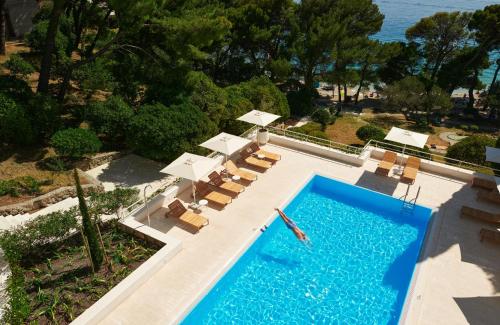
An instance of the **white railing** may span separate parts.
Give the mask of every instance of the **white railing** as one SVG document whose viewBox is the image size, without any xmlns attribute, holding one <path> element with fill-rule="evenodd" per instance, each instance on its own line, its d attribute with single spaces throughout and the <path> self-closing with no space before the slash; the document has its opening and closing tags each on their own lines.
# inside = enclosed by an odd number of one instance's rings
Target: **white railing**
<svg viewBox="0 0 500 325">
<path fill-rule="evenodd" d="M 494 168 L 490 166 L 481 165 L 460 160 L 446 157 L 442 155 L 436 154 L 426 151 L 405 147 L 404 146 L 388 142 L 375 140 L 370 140 L 365 146 L 363 150 L 372 147 L 379 148 L 396 152 L 401 153 L 404 149 L 405 155 L 420 157 L 419 158 L 451 166 L 479 172 L 487 174 L 500 174 L 500 170 Z"/>
<path fill-rule="evenodd" d="M 309 135 L 272 126 L 267 126 L 266 129 L 271 133 L 315 144 L 329 148 L 338 150 L 346 153 L 355 154 L 359 156 L 371 147 L 380 148 L 400 153 L 404 150 L 406 155 L 416 156 L 423 159 L 440 163 L 446 165 L 479 172 L 486 174 L 495 174 L 500 175 L 500 170 L 489 166 L 477 164 L 461 160 L 446 157 L 442 155 L 432 153 L 427 151 L 419 150 L 388 142 L 375 140 L 371 140 L 363 147 L 357 147 L 337 142 L 327 139 L 320 138 Z M 255 126 L 246 131 L 240 136 L 247 137 L 259 128 Z"/>
<path fill-rule="evenodd" d="M 307 142 L 326 147 L 331 149 L 335 149 L 346 153 L 358 155 L 362 154 L 363 148 L 361 147 L 357 147 L 337 142 L 327 139 L 317 137 L 306 134 L 301 133 L 271 126 L 265 128 L 271 133 L 278 135 L 283 136 L 301 141 Z"/>
</svg>

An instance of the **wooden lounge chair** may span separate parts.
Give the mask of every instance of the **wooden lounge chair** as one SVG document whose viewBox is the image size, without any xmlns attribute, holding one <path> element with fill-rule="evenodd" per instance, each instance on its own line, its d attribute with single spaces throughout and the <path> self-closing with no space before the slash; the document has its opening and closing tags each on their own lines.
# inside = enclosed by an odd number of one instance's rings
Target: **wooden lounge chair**
<svg viewBox="0 0 500 325">
<path fill-rule="evenodd" d="M 208 201 L 223 207 L 232 202 L 232 198 L 230 196 L 211 190 L 208 184 L 202 181 L 198 181 L 200 182 L 197 182 L 195 187 L 196 193 L 198 196 L 202 197 Z"/>
<path fill-rule="evenodd" d="M 478 209 L 467 206 L 463 206 L 461 210 L 461 216 L 476 219 L 490 223 L 496 224 L 500 224 L 500 213 L 495 214 L 493 213 Z"/>
<path fill-rule="evenodd" d="M 500 243 L 500 230 L 495 230 L 483 228 L 480 231 L 480 241 L 482 242 L 486 239 L 492 242 L 499 243 Z"/>
<path fill-rule="evenodd" d="M 382 161 L 380 162 L 375 172 L 376 174 L 384 176 L 388 176 L 389 173 L 391 169 L 395 163 L 397 158 L 397 154 L 395 153 L 390 151 L 386 151 L 384 154 Z"/>
<path fill-rule="evenodd" d="M 244 150 L 240 153 L 241 155 L 241 160 L 251 167 L 254 167 L 261 170 L 266 170 L 271 168 L 272 164 L 268 161 L 259 159 L 251 155 L 251 152 L 248 152 L 248 150 Z"/>
<path fill-rule="evenodd" d="M 203 216 L 187 210 L 184 206 L 180 201 L 176 199 L 176 200 L 169 204 L 169 210 L 166 215 L 166 217 L 170 217 L 177 218 L 179 222 L 188 227 L 191 228 L 197 232 L 203 227 L 209 224 L 209 220 Z"/>
<path fill-rule="evenodd" d="M 479 200 L 483 200 L 498 204 L 500 204 L 500 194 L 497 190 L 496 188 L 493 190 L 488 191 L 486 190 L 479 190 L 477 197 Z"/>
<path fill-rule="evenodd" d="M 410 156 L 407 160 L 405 167 L 401 176 L 400 180 L 405 183 L 412 184 L 414 183 L 420 166 L 420 158 Z"/>
<path fill-rule="evenodd" d="M 221 176 L 220 174 L 215 171 L 211 172 L 208 176 L 210 180 L 210 184 L 219 188 L 237 195 L 245 190 L 245 188 L 243 185 L 230 181 L 224 181 Z"/>
<path fill-rule="evenodd" d="M 224 166 L 229 174 L 234 176 L 238 176 L 243 180 L 250 182 L 254 181 L 257 179 L 257 175 L 248 171 L 243 170 L 238 168 L 233 161 L 229 160 L 224 164 Z"/>
<path fill-rule="evenodd" d="M 495 181 L 487 179 L 476 177 L 474 177 L 472 182 L 472 186 L 475 187 L 482 188 L 488 190 L 493 190 L 497 188 Z"/>
<path fill-rule="evenodd" d="M 261 149 L 257 143 L 253 142 L 252 142 L 249 147 L 252 152 L 253 153 L 257 155 L 263 155 L 265 158 L 266 159 L 274 163 L 280 160 L 281 160 L 281 156 L 278 154 L 267 151 Z"/>
</svg>

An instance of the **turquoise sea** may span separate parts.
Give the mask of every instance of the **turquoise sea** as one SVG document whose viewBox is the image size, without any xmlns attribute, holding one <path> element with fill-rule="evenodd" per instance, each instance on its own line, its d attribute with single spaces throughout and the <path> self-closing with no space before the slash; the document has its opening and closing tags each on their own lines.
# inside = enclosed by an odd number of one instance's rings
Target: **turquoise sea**
<svg viewBox="0 0 500 325">
<path fill-rule="evenodd" d="M 451 12 L 454 11 L 473 11 L 484 8 L 485 6 L 500 3 L 500 1 L 488 0 L 373 0 L 379 7 L 381 11 L 385 16 L 384 23 L 381 31 L 374 37 L 382 41 L 405 41 L 405 30 L 424 17 L 430 16 L 439 11 Z M 483 82 L 489 84 L 493 76 L 495 67 L 493 64 L 489 69 L 484 72 L 481 78 Z M 491 56 L 490 60 L 498 59 L 498 53 L 495 57 Z"/>
</svg>

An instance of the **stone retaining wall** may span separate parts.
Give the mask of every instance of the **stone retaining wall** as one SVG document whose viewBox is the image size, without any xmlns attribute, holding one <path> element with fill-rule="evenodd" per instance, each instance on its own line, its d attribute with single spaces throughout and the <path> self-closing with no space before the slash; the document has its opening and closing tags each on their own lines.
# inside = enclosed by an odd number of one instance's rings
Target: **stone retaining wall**
<svg viewBox="0 0 500 325">
<path fill-rule="evenodd" d="M 99 153 L 90 157 L 86 157 L 83 159 L 75 163 L 75 167 L 84 171 L 92 169 L 116 159 L 120 158 L 129 152 L 122 152 L 114 151 L 110 152 Z"/>
<path fill-rule="evenodd" d="M 23 214 L 31 212 L 31 211 L 41 209 L 70 197 L 76 197 L 76 188 L 73 186 L 65 186 L 67 187 L 62 187 L 47 193 L 26 201 L 6 206 L 0 207 L 0 216 Z M 77 168 L 80 178 L 85 180 L 88 184 L 81 185 L 85 195 L 87 195 L 94 190 L 99 192 L 104 191 L 104 188 L 100 182 Z"/>
</svg>

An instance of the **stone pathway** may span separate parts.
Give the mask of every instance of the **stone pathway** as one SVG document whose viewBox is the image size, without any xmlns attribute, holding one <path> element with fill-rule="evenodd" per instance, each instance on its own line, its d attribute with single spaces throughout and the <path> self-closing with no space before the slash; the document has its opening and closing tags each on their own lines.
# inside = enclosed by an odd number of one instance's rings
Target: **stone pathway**
<svg viewBox="0 0 500 325">
<path fill-rule="evenodd" d="M 459 135 L 455 132 L 443 132 L 439 134 L 439 137 L 443 140 L 448 142 L 452 145 L 464 139 L 465 138 L 467 138 L 467 136 L 461 136 Z"/>
</svg>

